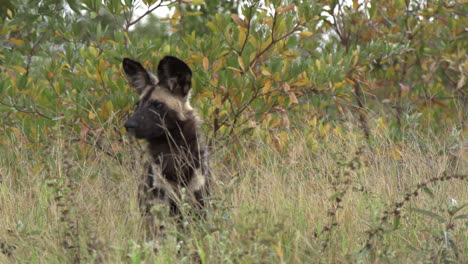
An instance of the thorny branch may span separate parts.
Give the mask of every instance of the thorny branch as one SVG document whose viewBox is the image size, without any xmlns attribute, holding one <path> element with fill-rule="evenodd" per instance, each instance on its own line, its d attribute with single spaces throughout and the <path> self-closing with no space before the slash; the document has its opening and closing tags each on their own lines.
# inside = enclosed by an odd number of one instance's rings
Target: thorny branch
<svg viewBox="0 0 468 264">
<path fill-rule="evenodd" d="M 451 180 L 460 180 L 464 181 L 468 180 L 468 175 L 464 174 L 449 174 L 445 172 L 440 176 L 436 176 L 418 184 L 415 189 L 405 194 L 403 199 L 398 202 L 396 202 L 392 208 L 386 211 L 384 211 L 383 215 L 380 219 L 378 226 L 367 231 L 368 237 L 361 251 L 361 253 L 374 248 L 374 240 L 376 236 L 381 234 L 385 231 L 384 228 L 384 224 L 388 222 L 391 216 L 400 217 L 401 211 L 404 205 L 410 202 L 413 197 L 417 197 L 421 191 L 429 185 Z"/>
</svg>

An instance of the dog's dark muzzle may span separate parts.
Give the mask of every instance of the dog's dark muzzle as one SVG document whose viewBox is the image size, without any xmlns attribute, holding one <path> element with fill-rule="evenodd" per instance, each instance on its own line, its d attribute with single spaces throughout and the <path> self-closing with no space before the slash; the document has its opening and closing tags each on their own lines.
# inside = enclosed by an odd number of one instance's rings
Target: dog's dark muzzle
<svg viewBox="0 0 468 264">
<path fill-rule="evenodd" d="M 124 124 L 126 125 L 124 125 L 128 133 L 132 135 L 135 135 L 136 130 L 138 125 L 136 121 L 132 118 L 131 118 Z"/>
</svg>

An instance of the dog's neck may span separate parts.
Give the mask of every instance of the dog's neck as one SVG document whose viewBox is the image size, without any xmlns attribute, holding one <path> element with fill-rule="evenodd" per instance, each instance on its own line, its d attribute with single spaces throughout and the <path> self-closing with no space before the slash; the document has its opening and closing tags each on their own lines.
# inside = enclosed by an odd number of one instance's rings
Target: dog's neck
<svg viewBox="0 0 468 264">
<path fill-rule="evenodd" d="M 159 137 L 147 140 L 149 144 L 149 149 L 152 156 L 155 159 L 159 158 L 160 155 L 172 155 L 176 154 L 183 152 L 187 152 L 191 154 L 198 154 L 199 150 L 199 125 L 195 121 L 191 120 L 189 121 L 180 122 L 178 127 L 171 130 L 166 133 L 166 134 Z"/>
</svg>

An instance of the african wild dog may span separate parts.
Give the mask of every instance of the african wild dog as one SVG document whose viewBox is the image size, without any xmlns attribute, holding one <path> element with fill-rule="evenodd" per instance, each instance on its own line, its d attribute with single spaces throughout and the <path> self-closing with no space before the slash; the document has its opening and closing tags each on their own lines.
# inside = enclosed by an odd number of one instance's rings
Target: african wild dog
<svg viewBox="0 0 468 264">
<path fill-rule="evenodd" d="M 189 67 L 182 61 L 175 57 L 166 56 L 159 63 L 157 71 L 157 78 L 143 67 L 139 62 L 126 58 L 123 61 L 123 68 L 127 79 L 134 90 L 140 95 L 133 116 L 125 123 L 125 127 L 130 134 L 134 134 L 137 138 L 146 140 L 152 160 L 148 166 L 144 181 L 140 187 L 139 194 L 140 205 L 143 216 L 150 216 L 151 206 L 159 204 L 169 205 L 171 216 L 180 216 L 179 204 L 181 196 L 181 189 L 185 188 L 190 203 L 194 206 L 200 208 L 204 207 L 204 198 L 208 191 L 209 170 L 207 150 L 199 132 L 201 121 L 189 103 L 189 92 L 191 88 L 191 81 L 192 73 Z"/>
</svg>

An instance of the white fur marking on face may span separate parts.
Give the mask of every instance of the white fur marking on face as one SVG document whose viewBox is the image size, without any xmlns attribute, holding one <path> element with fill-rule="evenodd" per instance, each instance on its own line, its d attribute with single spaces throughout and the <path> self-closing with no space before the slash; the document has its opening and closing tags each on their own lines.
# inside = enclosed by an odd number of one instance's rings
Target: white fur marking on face
<svg viewBox="0 0 468 264">
<path fill-rule="evenodd" d="M 181 97 L 173 94 L 167 89 L 158 85 L 153 91 L 151 95 L 151 100 L 156 100 L 161 102 L 165 104 L 169 108 L 173 110 L 177 113 L 179 120 L 187 120 L 186 114 L 193 110 L 188 101 L 188 100 Z"/>
<path fill-rule="evenodd" d="M 158 79 L 153 73 L 149 72 L 148 72 L 150 79 L 151 83 L 154 85 L 156 85 L 158 83 Z"/>
<path fill-rule="evenodd" d="M 142 91 L 140 95 L 139 100 L 142 100 L 152 88 L 153 87 L 149 85 L 145 87 Z"/>
</svg>

